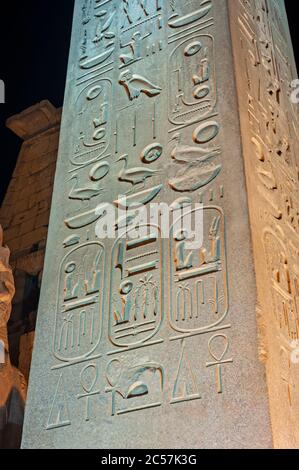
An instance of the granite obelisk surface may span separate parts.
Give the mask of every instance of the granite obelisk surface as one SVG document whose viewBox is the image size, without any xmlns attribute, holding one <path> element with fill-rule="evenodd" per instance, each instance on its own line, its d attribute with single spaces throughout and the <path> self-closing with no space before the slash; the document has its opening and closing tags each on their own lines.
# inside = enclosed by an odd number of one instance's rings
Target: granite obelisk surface
<svg viewBox="0 0 299 470">
<path fill-rule="evenodd" d="M 283 0 L 236 1 L 232 0 L 230 4 L 230 15 L 238 93 L 243 148 L 250 214 L 258 295 L 257 312 L 262 332 L 261 355 L 266 365 L 268 382 L 274 446 L 280 448 L 298 448 L 299 444 L 299 241 L 299 122 L 298 78 L 285 8 Z"/>
<path fill-rule="evenodd" d="M 30 380 L 22 448 L 243 448 L 272 446 L 268 398 L 264 366 L 259 362 L 254 268 L 248 213 L 228 5 L 227 0 L 76 0 L 58 161 L 36 337 Z M 105 216 L 104 203 L 110 203 L 116 208 L 123 205 L 121 195 L 126 195 L 127 208 L 131 211 L 135 204 L 165 203 L 172 208 L 190 207 L 189 213 L 195 215 L 194 204 L 203 204 L 203 244 L 199 249 L 188 248 L 186 232 L 170 229 L 168 238 L 163 237 L 158 226 L 147 222 L 148 234 L 143 237 L 122 237 L 124 228 L 134 223 L 130 213 L 116 221 L 115 239 L 98 238 L 95 227 Z"/>
</svg>

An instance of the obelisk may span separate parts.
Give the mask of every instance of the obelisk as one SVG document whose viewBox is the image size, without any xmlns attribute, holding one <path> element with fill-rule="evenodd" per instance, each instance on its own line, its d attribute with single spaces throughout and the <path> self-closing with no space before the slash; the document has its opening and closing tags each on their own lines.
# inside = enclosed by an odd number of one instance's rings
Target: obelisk
<svg viewBox="0 0 299 470">
<path fill-rule="evenodd" d="M 299 440 L 299 283 L 299 110 L 294 84 L 298 88 L 297 74 L 284 1 L 280 0 L 236 1 L 230 0 L 230 13 L 241 126 L 243 151 L 249 204 L 257 287 L 257 312 L 262 339 L 261 354 L 266 366 L 274 446 L 280 448 L 298 448 Z"/>
<path fill-rule="evenodd" d="M 277 110 L 271 100 L 278 100 L 287 117 L 289 133 L 294 131 L 292 107 L 278 90 L 277 80 L 288 81 L 286 59 L 293 60 L 283 1 L 217 0 L 76 0 L 58 160 L 37 329 L 23 437 L 23 448 L 269 448 L 273 446 L 270 417 L 275 420 L 275 384 L 268 369 L 269 399 L 265 367 L 258 354 L 272 365 L 272 345 L 264 352 L 264 331 L 269 343 L 276 340 L 270 317 L 274 315 L 269 298 L 262 303 L 261 291 L 269 294 L 267 286 L 282 294 L 281 276 L 275 264 L 281 261 L 285 276 L 293 266 L 281 250 L 265 272 L 268 239 L 275 240 L 276 232 L 264 230 L 262 216 L 279 220 L 279 209 L 258 200 L 258 223 L 255 219 L 255 200 L 269 190 L 280 194 L 281 189 L 272 178 L 267 159 L 276 158 L 283 164 L 293 164 L 293 154 L 284 140 L 273 136 Z M 170 214 L 186 212 L 192 218 L 202 214 L 202 245 L 192 246 L 187 231 L 172 222 L 166 237 L 158 221 L 138 222 L 143 235 L 134 234 L 134 211 L 141 205 L 147 209 L 158 204 L 170 207 Z M 259 295 L 260 335 L 256 312 L 257 303 L 251 228 L 254 240 L 263 238 L 267 247 L 264 256 L 259 245 L 254 247 Z M 100 225 L 103 220 L 116 235 L 108 237 L 101 236 Z M 111 208 L 127 210 L 114 221 Z M 267 153 L 272 137 L 277 155 Z M 273 42 L 285 33 L 283 44 Z M 267 76 L 258 87 L 259 74 Z M 251 112 L 257 101 L 259 115 Z M 273 439 L 279 443 L 279 429 Z"/>
</svg>

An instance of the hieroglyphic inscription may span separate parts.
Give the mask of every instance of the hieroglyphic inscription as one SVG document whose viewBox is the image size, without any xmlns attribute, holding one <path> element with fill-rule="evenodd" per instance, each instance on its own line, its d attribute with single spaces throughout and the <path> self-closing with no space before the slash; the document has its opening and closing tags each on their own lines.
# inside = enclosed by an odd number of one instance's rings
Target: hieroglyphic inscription
<svg viewBox="0 0 299 470">
<path fill-rule="evenodd" d="M 236 228 L 235 209 L 240 215 L 240 205 L 233 200 L 231 182 L 241 191 L 242 182 L 230 180 L 231 158 L 241 174 L 239 157 L 234 147 L 231 157 L 225 136 L 228 120 L 234 129 L 234 146 L 238 147 L 236 136 L 237 115 L 224 116 L 218 91 L 225 92 L 219 59 L 226 46 L 215 31 L 215 22 L 225 21 L 226 2 L 207 0 L 76 0 L 75 27 L 66 97 L 67 108 L 62 129 L 63 152 L 57 173 L 62 194 L 54 196 L 55 224 L 52 233 L 56 245 L 50 256 L 60 264 L 51 273 L 57 290 L 48 304 L 51 344 L 45 368 L 50 369 L 52 398 L 46 401 L 47 416 L 44 422 L 47 438 L 59 448 L 59 435 L 73 440 L 71 446 L 79 446 L 84 431 L 89 446 L 111 444 L 112 431 L 117 445 L 150 444 L 161 433 L 171 441 L 172 429 L 166 429 L 174 415 L 178 417 L 178 433 L 184 446 L 197 441 L 182 418 L 188 412 L 192 420 L 202 412 L 208 419 L 196 420 L 211 437 L 214 427 L 212 407 L 231 419 L 231 409 L 240 409 L 237 400 L 222 410 L 222 401 L 233 402 L 237 373 L 235 336 L 242 336 L 231 318 L 229 300 L 230 281 L 238 282 L 236 273 L 228 274 L 228 258 L 235 254 L 226 246 L 240 243 L 245 231 L 242 224 L 241 237 L 226 228 L 231 217 Z M 203 215 L 203 244 L 190 249 L 190 234 L 184 228 L 177 230 L 186 207 L 193 223 L 200 211 Z M 112 221 L 115 234 L 112 239 L 101 237 L 98 230 L 102 222 L 110 224 L 106 202 L 115 209 L 116 218 Z M 147 210 L 152 202 L 159 205 L 156 219 L 143 219 L 142 204 Z M 169 209 L 170 231 L 166 237 L 162 230 L 163 204 Z M 240 296 L 245 302 L 245 280 L 240 280 Z M 292 212 L 293 201 L 288 199 L 287 204 Z M 194 209 L 194 204 L 202 204 L 202 208 Z M 239 306 L 233 314 L 237 319 Z"/>
<path fill-rule="evenodd" d="M 164 311 L 164 293 L 162 289 L 163 283 L 162 274 L 163 264 L 162 255 L 163 249 L 159 231 L 156 227 L 148 226 L 150 233 L 143 238 L 130 240 L 122 238 L 116 240 L 112 252 L 111 280 L 110 285 L 109 326 L 109 336 L 112 343 L 117 346 L 121 347 L 145 343 L 156 335 L 161 324 Z"/>
<path fill-rule="evenodd" d="M 228 298 L 227 275 L 226 257 L 224 235 L 224 214 L 219 208 L 206 206 L 203 210 L 205 225 L 207 232 L 204 236 L 206 244 L 200 248 L 193 250 L 186 248 L 186 236 L 185 232 L 173 233 L 172 229 L 170 241 L 171 245 L 170 294 L 170 322 L 175 331 L 192 335 L 202 333 L 218 326 L 223 322 L 228 312 Z"/>
<path fill-rule="evenodd" d="M 213 3 L 209 2 L 190 2 L 184 6 L 172 1 L 172 11 L 168 19 L 168 42 L 169 46 L 168 73 L 168 110 L 169 132 L 168 147 L 170 166 L 168 184 L 173 193 L 189 194 L 196 202 L 203 202 L 208 192 L 210 202 L 214 201 L 216 191 L 223 199 L 224 187 L 219 191 L 217 184 L 223 168 L 222 151 L 220 142 L 221 126 L 217 111 L 217 85 L 215 63 L 215 42 L 213 34 Z M 225 213 L 220 206 L 203 206 L 204 239 L 203 246 L 193 249 L 188 249 L 189 235 L 185 230 L 177 230 L 177 220 L 170 231 L 169 312 L 169 323 L 175 334 L 171 339 L 181 345 L 179 361 L 171 399 L 172 404 L 192 401 L 202 398 L 197 368 L 190 356 L 190 339 L 201 334 L 203 339 L 212 331 L 231 329 L 231 325 L 225 321 L 229 311 L 225 227 Z M 221 372 L 220 365 L 225 354 L 213 357 L 217 363 L 218 379 L 218 390 L 220 390 Z M 196 211 L 190 209 L 190 214 L 194 218 Z M 210 344 L 205 345 L 210 352 Z"/>
<path fill-rule="evenodd" d="M 143 362 L 137 359 L 136 364 L 126 361 L 125 358 L 111 360 L 107 366 L 106 374 L 107 386 L 104 391 L 111 396 L 111 416 L 126 414 L 151 408 L 161 407 L 162 403 L 162 394 L 164 386 L 164 376 L 165 372 L 163 366 L 159 363 L 147 361 Z"/>
<path fill-rule="evenodd" d="M 180 41 L 176 46 L 170 55 L 168 68 L 169 86 L 169 119 L 172 124 L 190 124 L 198 121 L 213 111 L 216 100 L 216 81 L 214 63 L 214 41 L 213 36 L 198 33 L 191 37 Z"/>
<path fill-rule="evenodd" d="M 253 230 L 253 239 L 255 252 L 259 303 L 268 339 L 268 352 L 269 378 L 275 442 L 278 446 L 298 445 L 299 437 L 292 423 L 298 420 L 299 408 L 294 407 L 293 401 L 285 398 L 284 388 L 289 369 L 295 367 L 290 360 L 292 341 L 299 339 L 299 312 L 298 297 L 299 251 L 298 236 L 299 232 L 298 215 L 299 200 L 298 195 L 298 132 L 299 126 L 298 107 L 291 102 L 291 82 L 297 77 L 293 59 L 284 2 L 279 0 L 241 0 L 232 3 L 231 11 L 241 112 L 250 208 Z M 292 383 L 292 394 L 299 390 L 299 382 L 297 378 Z M 273 367 L 279 367 L 279 373 L 274 377 L 271 371 Z M 280 358 L 289 354 L 289 360 L 282 365 Z"/>
<path fill-rule="evenodd" d="M 223 166 L 220 141 L 221 125 L 217 112 L 215 45 L 213 33 L 213 5 L 211 1 L 187 2 L 186 6 L 164 1 L 123 0 L 118 4 L 112 0 L 85 0 L 81 9 L 81 40 L 77 54 L 76 88 L 74 133 L 76 137 L 69 155 L 68 188 L 69 208 L 65 215 L 64 257 L 61 263 L 58 282 L 56 315 L 53 352 L 57 362 L 52 369 L 83 365 L 78 373 L 79 384 L 76 399 L 86 407 L 81 416 L 88 422 L 93 419 L 98 397 L 104 392 L 112 417 L 162 405 L 165 380 L 173 380 L 170 403 L 175 404 L 201 397 L 198 380 L 188 357 L 188 337 L 219 331 L 217 339 L 223 338 L 221 331 L 231 328 L 225 321 L 228 313 L 228 295 L 225 232 L 225 214 L 221 206 L 207 206 L 203 208 L 205 228 L 204 246 L 194 251 L 185 250 L 186 233 L 171 233 L 167 252 L 159 226 L 145 224 L 146 234 L 135 239 L 127 229 L 133 221 L 136 204 L 160 203 L 167 199 L 182 208 L 185 203 L 200 202 L 207 192 L 211 201 L 223 199 L 224 189 L 218 182 Z M 113 203 L 115 208 L 128 210 L 116 223 L 117 237 L 111 247 L 104 240 L 96 241 L 94 233 L 95 224 L 106 214 L 95 206 L 104 200 Z M 174 333 L 173 341 L 177 341 L 179 359 L 176 377 L 168 378 L 167 367 L 157 357 L 154 349 Z M 210 343 L 206 342 L 206 353 L 211 355 L 206 371 L 216 363 L 218 392 L 222 391 L 221 381 L 224 353 L 214 354 Z M 124 353 L 143 349 L 148 356 L 142 361 L 139 356 L 129 359 Z M 159 123 L 168 117 L 168 132 L 163 131 Z M 164 175 L 166 166 L 169 170 L 166 182 Z M 63 379 L 62 375 L 58 382 L 61 389 Z M 156 68 L 159 61 L 163 71 Z"/>
<path fill-rule="evenodd" d="M 102 310 L 104 282 L 105 252 L 104 248 L 100 243 L 94 242 L 89 242 L 74 249 L 65 256 L 61 264 L 59 280 L 54 341 L 54 353 L 57 358 L 65 361 L 69 361 L 82 359 L 90 355 L 97 346 L 101 336 Z"/>
</svg>

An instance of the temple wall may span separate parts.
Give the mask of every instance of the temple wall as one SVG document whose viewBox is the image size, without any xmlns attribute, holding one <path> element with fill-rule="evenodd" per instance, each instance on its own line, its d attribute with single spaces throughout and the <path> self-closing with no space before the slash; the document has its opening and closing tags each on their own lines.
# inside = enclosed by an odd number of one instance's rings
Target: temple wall
<svg viewBox="0 0 299 470">
<path fill-rule="evenodd" d="M 49 217 L 58 149 L 59 138 L 60 118 L 61 113 L 47 101 L 42 102 L 7 120 L 7 126 L 24 141 L 23 142 L 12 178 L 0 211 L 0 221 L 3 227 L 5 244 L 9 246 L 11 253 L 11 260 L 16 286 L 16 295 L 13 301 L 13 310 L 9 325 L 10 354 L 13 364 L 19 366 L 28 380 L 31 359 L 37 310 L 48 228 Z"/>
</svg>

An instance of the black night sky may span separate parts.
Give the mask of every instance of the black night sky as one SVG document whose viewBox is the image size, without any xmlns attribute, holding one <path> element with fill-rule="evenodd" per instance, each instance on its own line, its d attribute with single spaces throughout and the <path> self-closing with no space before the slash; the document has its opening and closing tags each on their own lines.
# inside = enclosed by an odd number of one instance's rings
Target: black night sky
<svg viewBox="0 0 299 470">
<path fill-rule="evenodd" d="M 21 142 L 12 132 L 5 128 L 5 122 L 7 118 L 44 99 L 48 99 L 57 107 L 62 106 L 69 48 L 70 41 L 74 0 L 21 0 L 1 2 L 1 17 L 0 40 L 1 47 L 0 78 L 6 83 L 6 105 L 0 105 L 0 151 L 1 159 L 0 182 L 0 204 L 4 195 L 13 171 Z M 297 20 L 297 8 L 298 2 L 294 0 L 285 0 L 289 18 L 294 47 L 299 69 L 299 40 Z"/>
</svg>

